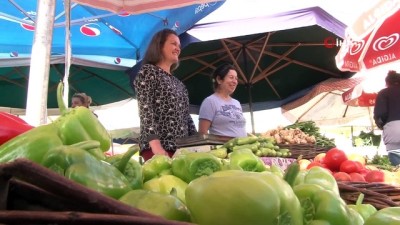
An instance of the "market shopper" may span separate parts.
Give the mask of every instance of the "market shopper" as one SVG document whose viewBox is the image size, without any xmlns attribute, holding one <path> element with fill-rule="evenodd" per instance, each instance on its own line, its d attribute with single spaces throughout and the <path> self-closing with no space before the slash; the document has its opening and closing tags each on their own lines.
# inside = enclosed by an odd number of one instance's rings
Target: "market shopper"
<svg viewBox="0 0 400 225">
<path fill-rule="evenodd" d="M 134 81 L 134 85 L 138 103 L 140 122 L 140 135 L 139 140 L 141 148 L 140 155 L 146 160 L 150 158 L 155 154 L 159 154 L 172 156 L 177 148 L 176 143 L 176 139 L 192 135 L 196 133 L 196 128 L 189 113 L 189 98 L 187 89 L 181 81 L 171 74 L 177 67 L 179 63 L 179 55 L 181 51 L 180 40 L 176 32 L 169 29 L 165 29 L 158 32 L 153 36 L 143 60 L 142 65 Z"/>
<path fill-rule="evenodd" d="M 87 108 L 89 108 L 89 107 L 92 102 L 92 98 L 84 93 L 76 93 L 72 96 L 71 103 L 72 103 L 71 107 L 74 108 L 78 106 L 83 106 Z"/>
<path fill-rule="evenodd" d="M 400 74 L 395 71 L 389 71 L 385 79 L 386 84 L 386 88 L 382 89 L 378 94 L 376 100 L 374 111 L 374 119 L 377 126 L 381 129 L 383 129 L 383 141 L 386 147 L 386 148 L 390 162 L 395 166 L 400 164 Z"/>
<path fill-rule="evenodd" d="M 242 108 L 239 101 L 231 97 L 238 84 L 237 72 L 233 66 L 229 64 L 223 64 L 216 68 L 213 74 L 213 83 L 214 93 L 203 100 L 203 101 L 200 107 L 199 116 L 199 133 L 204 134 L 210 134 L 227 137 L 241 137 L 248 136 L 245 129 L 246 122 L 242 112 Z"/>
</svg>

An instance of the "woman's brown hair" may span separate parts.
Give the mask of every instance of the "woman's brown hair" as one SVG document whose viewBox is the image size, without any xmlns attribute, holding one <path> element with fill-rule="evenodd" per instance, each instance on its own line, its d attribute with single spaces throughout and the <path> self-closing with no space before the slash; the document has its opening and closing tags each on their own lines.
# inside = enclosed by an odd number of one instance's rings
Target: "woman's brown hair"
<svg viewBox="0 0 400 225">
<path fill-rule="evenodd" d="M 163 60 L 162 49 L 169 35 L 174 35 L 178 36 L 178 35 L 174 30 L 168 29 L 163 29 L 155 34 L 151 40 L 145 55 L 143 59 L 143 65 L 146 64 L 151 64 L 155 65 L 161 61 Z M 178 68 L 179 63 L 174 63 L 171 67 L 171 72 Z"/>
</svg>

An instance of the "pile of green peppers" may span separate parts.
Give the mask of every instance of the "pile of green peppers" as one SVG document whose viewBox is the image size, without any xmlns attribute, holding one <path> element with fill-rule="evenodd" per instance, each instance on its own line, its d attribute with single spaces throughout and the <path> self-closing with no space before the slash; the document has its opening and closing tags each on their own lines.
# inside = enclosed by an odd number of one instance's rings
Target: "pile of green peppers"
<svg viewBox="0 0 400 225">
<path fill-rule="evenodd" d="M 236 149 L 228 155 L 224 150 L 225 159 L 218 158 L 215 153 L 197 152 L 185 152 L 173 158 L 162 155 L 156 155 L 144 163 L 131 158 L 139 151 L 139 145 L 134 145 L 123 154 L 106 157 L 104 153 L 110 148 L 111 139 L 107 131 L 89 109 L 82 107 L 67 110 L 61 98 L 62 88 L 61 82 L 58 88 L 59 107 L 62 115 L 51 124 L 36 127 L 12 139 L 0 146 L 0 163 L 9 162 L 19 158 L 27 158 L 87 187 L 127 204 L 170 220 L 192 222 L 202 225 L 242 225 L 246 224 L 259 225 L 360 225 L 400 224 L 400 207 L 387 208 L 378 211 L 371 205 L 362 203 L 362 195 L 355 205 L 347 205 L 340 196 L 338 186 L 333 176 L 325 168 L 313 167 L 306 171 L 300 171 L 297 163 L 291 164 L 285 172 L 273 165 L 269 168 L 249 149 Z"/>
</svg>

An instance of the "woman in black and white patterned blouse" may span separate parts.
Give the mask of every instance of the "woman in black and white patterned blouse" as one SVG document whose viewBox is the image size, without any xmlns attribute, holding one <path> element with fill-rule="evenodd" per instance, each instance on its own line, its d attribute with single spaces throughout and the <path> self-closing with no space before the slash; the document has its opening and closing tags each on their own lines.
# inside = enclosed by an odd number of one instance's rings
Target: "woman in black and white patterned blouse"
<svg viewBox="0 0 400 225">
<path fill-rule="evenodd" d="M 140 123 L 140 136 L 141 156 L 146 160 L 150 158 L 155 154 L 160 154 L 172 156 L 176 150 L 176 139 L 192 135 L 196 133 L 196 128 L 189 113 L 189 101 L 188 92 L 184 84 L 178 79 L 171 74 L 177 67 L 179 63 L 180 43 L 179 37 L 175 31 L 168 29 L 164 29 L 155 34 L 152 39 L 145 55 L 142 66 L 137 75 L 134 82 L 139 109 Z"/>
</svg>

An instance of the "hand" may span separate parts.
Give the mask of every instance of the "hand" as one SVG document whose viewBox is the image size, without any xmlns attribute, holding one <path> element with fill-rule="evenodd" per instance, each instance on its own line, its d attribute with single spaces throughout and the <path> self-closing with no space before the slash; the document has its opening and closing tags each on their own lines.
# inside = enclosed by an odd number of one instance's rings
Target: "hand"
<svg viewBox="0 0 400 225">
<path fill-rule="evenodd" d="M 153 140 L 149 142 L 151 148 L 154 155 L 164 155 L 169 156 L 167 151 L 163 148 L 159 140 Z"/>
<path fill-rule="evenodd" d="M 169 156 L 167 151 L 161 148 L 162 149 L 153 150 L 152 148 L 152 150 L 155 156 L 156 155 L 164 155 Z"/>
</svg>

